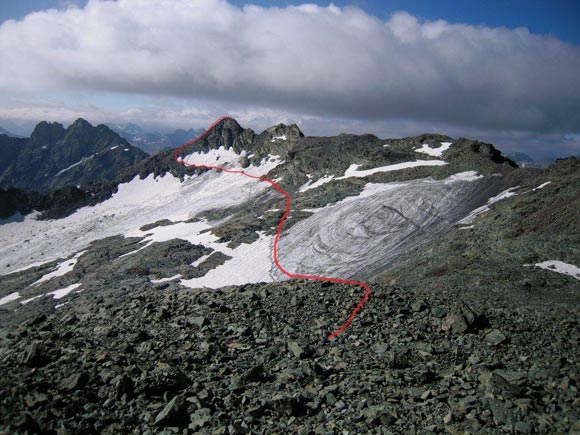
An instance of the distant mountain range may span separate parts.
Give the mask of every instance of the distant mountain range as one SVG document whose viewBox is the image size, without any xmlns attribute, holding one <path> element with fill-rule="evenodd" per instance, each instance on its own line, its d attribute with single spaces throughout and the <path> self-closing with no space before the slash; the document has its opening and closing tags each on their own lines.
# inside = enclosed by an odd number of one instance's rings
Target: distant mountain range
<svg viewBox="0 0 580 435">
<path fill-rule="evenodd" d="M 524 153 L 520 152 L 514 152 L 505 154 L 519 165 L 519 166 L 527 168 L 546 168 L 555 162 L 556 158 L 549 158 L 535 159 Z"/>
<path fill-rule="evenodd" d="M 11 137 L 17 138 L 21 138 L 23 136 L 20 136 L 11 132 L 8 130 L 0 126 L 0 135 L 5 135 Z"/>
<path fill-rule="evenodd" d="M 0 134 L 0 187 L 10 187 L 41 192 L 46 192 L 66 186 L 73 186 L 94 181 L 102 181 L 115 179 L 121 169 L 128 168 L 149 155 L 131 144 L 105 125 L 94 126 L 82 119 L 78 119 L 66 129 L 59 123 L 42 122 L 37 125 L 29 138 L 16 138 Z"/>
<path fill-rule="evenodd" d="M 177 147 L 196 137 L 204 131 L 203 129 L 196 130 L 192 128 L 186 130 L 182 129 L 178 129 L 172 132 L 165 133 L 145 131 L 145 129 L 138 125 L 133 123 L 129 123 L 122 125 L 118 125 L 112 124 L 108 125 L 110 128 L 135 146 L 150 154 L 154 154 L 167 149 Z"/>
</svg>

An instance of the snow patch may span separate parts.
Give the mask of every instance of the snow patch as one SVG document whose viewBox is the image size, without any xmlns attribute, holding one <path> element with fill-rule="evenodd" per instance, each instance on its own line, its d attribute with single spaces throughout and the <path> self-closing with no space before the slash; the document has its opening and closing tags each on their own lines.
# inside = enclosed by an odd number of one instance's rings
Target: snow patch
<svg viewBox="0 0 580 435">
<path fill-rule="evenodd" d="M 43 276 L 38 280 L 30 286 L 36 286 L 53 278 L 57 277 L 62 276 L 72 271 L 78 260 L 78 258 L 86 251 L 81 251 L 74 256 L 70 259 L 56 265 L 53 271 Z"/>
<path fill-rule="evenodd" d="M 142 242 L 147 246 L 155 242 L 163 242 L 177 238 L 188 241 L 193 244 L 202 245 L 213 249 L 212 253 L 205 255 L 193 262 L 192 266 L 197 267 L 214 252 L 220 252 L 232 258 L 227 260 L 223 265 L 211 270 L 205 276 L 181 281 L 182 285 L 193 288 L 217 288 L 230 285 L 259 282 L 269 282 L 274 281 L 269 271 L 274 267 L 271 256 L 271 248 L 274 236 L 266 236 L 259 232 L 259 239 L 251 244 L 242 244 L 235 248 L 228 248 L 228 242 L 218 242 L 219 238 L 211 233 L 209 223 L 202 221 L 197 222 L 181 222 L 171 225 L 154 228 L 146 232 L 134 231 L 129 236 L 144 237 Z"/>
<path fill-rule="evenodd" d="M 35 300 L 43 297 L 44 296 L 46 295 L 42 294 L 41 294 L 25 300 L 21 301 L 20 303 L 23 305 L 27 304 Z"/>
<path fill-rule="evenodd" d="M 54 300 L 55 299 L 60 299 L 67 295 L 74 290 L 81 286 L 81 283 L 77 283 L 68 286 L 64 288 L 56 290 L 52 292 L 47 293 L 47 295 L 53 295 Z"/>
<path fill-rule="evenodd" d="M 13 274 L 19 272 L 25 271 L 30 269 L 33 268 L 46 264 L 50 262 L 50 260 L 48 261 L 44 261 L 36 262 L 20 268 L 12 271 L 6 274 L 6 275 Z M 0 274 L 0 275 L 4 275 L 2 274 Z"/>
<path fill-rule="evenodd" d="M 183 276 L 180 274 L 176 275 L 171 277 L 159 279 L 151 279 L 150 282 L 155 284 L 160 283 L 162 283 L 172 281 L 180 278 Z"/>
<path fill-rule="evenodd" d="M 547 181 L 549 182 L 546 182 L 540 185 L 533 189 L 532 190 L 532 191 L 536 191 L 541 189 L 545 187 L 550 184 L 551 184 L 551 181 Z"/>
<path fill-rule="evenodd" d="M 211 270 L 204 276 L 187 280 L 182 280 L 181 284 L 187 287 L 194 288 L 218 288 L 233 285 L 239 285 L 247 283 L 268 282 L 272 282 L 274 279 L 272 275 L 273 265 L 271 252 L 273 240 L 273 236 L 268 236 L 260 232 L 258 240 L 250 244 L 243 244 L 233 249 L 228 247 L 223 244 L 219 244 L 219 250 L 232 258 L 227 260 L 224 264 Z M 218 244 L 212 242 L 212 246 L 218 250 Z"/>
<path fill-rule="evenodd" d="M 431 145 L 427 144 L 423 144 L 421 148 L 418 148 L 414 150 L 415 152 L 422 153 L 435 157 L 441 157 L 443 153 L 444 152 L 449 149 L 452 144 L 451 142 L 441 142 L 441 146 L 437 148 L 432 148 Z"/>
<path fill-rule="evenodd" d="M 7 304 L 20 298 L 20 294 L 18 292 L 14 292 L 2 298 L 0 298 L 0 306 L 3 305 Z"/>
<path fill-rule="evenodd" d="M 114 150 L 120 147 L 117 145 L 115 146 L 110 147 L 110 150 Z"/>
<path fill-rule="evenodd" d="M 369 176 L 376 173 L 395 171 L 404 169 L 425 166 L 442 166 L 447 164 L 447 162 L 440 160 L 418 160 L 411 162 L 406 162 L 374 168 L 366 170 L 357 170 L 362 165 L 356 164 L 352 164 L 345 172 L 344 176 L 336 178 L 338 180 L 345 179 L 351 177 L 358 177 L 360 178 Z"/>
<path fill-rule="evenodd" d="M 490 206 L 500 201 L 516 195 L 515 191 L 520 187 L 516 186 L 506 190 L 502 192 L 498 195 L 487 200 L 487 204 L 477 208 L 472 211 L 469 215 L 457 222 L 457 224 L 462 225 L 469 225 L 473 224 L 476 218 L 481 215 L 491 210 Z"/>
<path fill-rule="evenodd" d="M 299 192 L 304 192 L 318 187 L 330 182 L 334 177 L 334 175 L 328 175 L 320 178 L 314 182 L 310 180 L 299 188 Z"/>
<path fill-rule="evenodd" d="M 246 151 L 243 151 L 239 154 L 232 149 L 221 146 L 217 149 L 211 149 L 207 152 L 203 153 L 199 152 L 195 152 L 188 155 L 184 159 L 178 158 L 178 161 L 201 166 L 217 166 L 229 169 L 236 169 L 255 176 L 263 176 L 280 164 L 284 163 L 279 155 L 269 155 L 261 160 L 258 165 L 251 165 L 243 169 L 240 164 L 240 159 L 246 156 Z"/>
<path fill-rule="evenodd" d="M 515 187 L 510 188 L 502 192 L 498 195 L 489 199 L 487 204 L 493 204 L 500 201 L 516 195 L 518 195 L 514 192 L 519 188 L 519 186 L 515 186 Z"/>
<path fill-rule="evenodd" d="M 239 167 L 238 160 L 247 154 L 244 150 L 240 155 L 230 148 L 226 149 L 223 145 L 217 149 L 211 149 L 207 152 L 204 153 L 200 152 L 195 152 L 188 155 L 184 158 L 184 162 L 191 164 L 198 165 L 227 167 Z"/>
<path fill-rule="evenodd" d="M 566 263 L 561 261 L 555 260 L 549 260 L 540 263 L 532 264 L 526 264 L 523 266 L 530 267 L 537 267 L 554 272 L 567 275 L 572 277 L 580 281 L 580 268 L 574 265 Z"/>
<path fill-rule="evenodd" d="M 185 240 L 193 244 L 201 244 L 206 245 L 219 239 L 209 231 L 212 227 L 205 221 L 198 221 L 196 222 L 179 222 L 172 225 L 161 226 L 150 229 L 145 232 L 140 230 L 133 231 L 127 234 L 127 237 L 144 237 L 141 243 L 148 245 L 157 242 L 164 242 L 175 239 L 180 239 Z"/>
<path fill-rule="evenodd" d="M 478 171 L 466 171 L 460 173 L 454 174 L 447 178 L 443 183 L 448 184 L 460 181 L 475 181 L 484 177 L 476 172 Z"/>
<path fill-rule="evenodd" d="M 95 156 L 94 154 L 86 158 L 84 157 L 79 161 L 60 171 L 56 174 L 54 175 L 55 177 L 59 176 L 73 168 L 93 158 Z"/>
<path fill-rule="evenodd" d="M 271 139 L 271 142 L 276 142 L 278 140 L 282 140 L 286 141 L 287 139 L 286 135 L 284 134 L 280 136 L 276 136 Z"/>
</svg>

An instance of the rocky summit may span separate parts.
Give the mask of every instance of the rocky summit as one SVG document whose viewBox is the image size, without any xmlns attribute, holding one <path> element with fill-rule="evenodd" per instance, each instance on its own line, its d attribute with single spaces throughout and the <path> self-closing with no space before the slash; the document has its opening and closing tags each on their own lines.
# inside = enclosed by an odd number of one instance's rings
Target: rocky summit
<svg viewBox="0 0 580 435">
<path fill-rule="evenodd" d="M 399 139 L 381 139 L 372 135 L 305 136 L 296 125 L 279 124 L 258 134 L 228 118 L 214 126 L 203 139 L 177 153 L 166 151 L 139 159 L 107 179 L 35 193 L 25 187 L 1 189 L 0 254 L 0 433 L 87 434 L 283 434 L 580 433 L 580 321 L 580 159 L 563 159 L 544 170 L 519 167 L 489 143 L 431 134 Z M 285 211 L 285 198 L 262 182 L 237 174 L 187 167 L 181 163 L 222 167 L 273 180 L 293 198 L 277 249 L 281 264 L 292 273 L 365 280 L 372 294 L 347 329 L 331 341 L 326 336 L 341 326 L 364 295 L 359 286 L 289 279 L 273 264 L 272 249 L 280 219 Z M 60 126 L 46 123 L 40 128 L 49 144 L 66 135 Z M 12 138 L 11 146 L 26 146 L 26 140 Z"/>
</svg>

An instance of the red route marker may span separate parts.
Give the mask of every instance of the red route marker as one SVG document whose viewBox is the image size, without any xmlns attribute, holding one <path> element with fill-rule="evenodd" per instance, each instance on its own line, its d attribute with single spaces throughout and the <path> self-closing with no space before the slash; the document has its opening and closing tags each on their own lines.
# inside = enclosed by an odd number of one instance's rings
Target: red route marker
<svg viewBox="0 0 580 435">
<path fill-rule="evenodd" d="M 273 245 L 273 260 L 280 272 L 289 277 L 295 279 L 301 279 L 321 281 L 345 284 L 358 286 L 364 289 L 365 294 L 351 313 L 346 321 L 336 330 L 327 336 L 327 339 L 333 339 L 343 332 L 352 322 L 358 312 L 369 298 L 370 292 L 370 288 L 366 283 L 359 281 L 313 275 L 294 274 L 285 270 L 280 263 L 278 256 L 278 244 L 283 229 L 283 225 L 291 210 L 291 197 L 289 193 L 283 189 L 275 182 L 269 178 L 252 175 L 240 170 L 235 170 L 217 166 L 190 164 L 177 155 L 186 148 L 204 138 L 212 128 L 222 121 L 231 117 L 226 115 L 219 118 L 212 123 L 205 132 L 174 150 L 174 158 L 176 162 L 192 168 L 210 169 L 223 172 L 239 174 L 249 178 L 258 180 L 269 184 L 278 192 L 285 197 L 285 211 L 278 224 Z"/>
</svg>

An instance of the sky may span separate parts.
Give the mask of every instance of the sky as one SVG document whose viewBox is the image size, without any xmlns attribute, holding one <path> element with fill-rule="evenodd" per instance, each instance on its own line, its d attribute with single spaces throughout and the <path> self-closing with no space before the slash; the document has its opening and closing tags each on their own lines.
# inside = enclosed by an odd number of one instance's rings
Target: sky
<svg viewBox="0 0 580 435">
<path fill-rule="evenodd" d="M 68 123 L 81 116 L 93 123 L 137 123 L 149 129 L 202 128 L 222 114 L 232 115 L 244 126 L 259 131 L 279 122 L 297 123 L 306 135 L 332 135 L 340 133 L 373 133 L 384 138 L 409 136 L 431 132 L 488 141 L 509 152 L 523 152 L 538 158 L 580 154 L 580 1 L 496 0 L 338 1 L 329 2 L 206 0 L 2 0 L 0 16 L 0 125 L 16 133 L 27 133 L 40 119 Z"/>
</svg>

